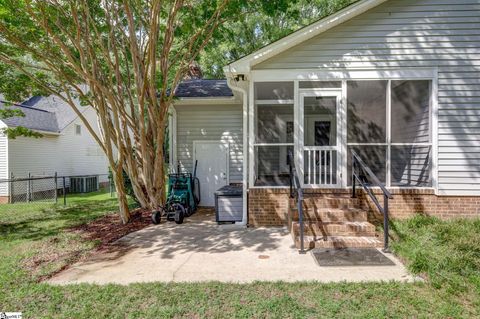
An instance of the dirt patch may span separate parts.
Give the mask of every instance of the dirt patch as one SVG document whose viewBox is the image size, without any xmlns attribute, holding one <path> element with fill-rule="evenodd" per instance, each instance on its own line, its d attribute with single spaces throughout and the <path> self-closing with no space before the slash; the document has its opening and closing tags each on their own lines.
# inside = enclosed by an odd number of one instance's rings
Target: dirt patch
<svg viewBox="0 0 480 319">
<path fill-rule="evenodd" d="M 131 221 L 127 224 L 122 224 L 118 215 L 119 214 L 110 214 L 92 221 L 88 223 L 71 228 L 68 230 L 79 234 L 84 240 L 95 241 L 99 243 L 95 250 L 100 251 L 108 250 L 112 243 L 113 243 L 122 237 L 132 232 L 134 232 L 144 228 L 152 224 L 150 211 L 141 209 L 137 209 L 131 213 Z"/>
</svg>

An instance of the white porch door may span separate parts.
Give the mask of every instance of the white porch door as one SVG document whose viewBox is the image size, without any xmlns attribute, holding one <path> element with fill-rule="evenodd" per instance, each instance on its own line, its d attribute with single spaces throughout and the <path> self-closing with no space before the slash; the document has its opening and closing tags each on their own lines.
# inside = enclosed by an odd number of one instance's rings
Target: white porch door
<svg viewBox="0 0 480 319">
<path fill-rule="evenodd" d="M 313 90 L 301 90 L 300 95 L 299 122 L 299 138 L 300 164 L 303 175 L 303 182 L 305 187 L 339 187 L 341 180 L 340 176 L 341 170 L 340 159 L 341 144 L 340 131 L 340 113 L 341 91 Z"/>
<path fill-rule="evenodd" d="M 198 160 L 197 169 L 197 177 L 199 178 L 200 186 L 200 193 L 201 197 L 200 206 L 215 206 L 215 199 L 214 192 L 229 183 L 228 169 L 229 151 L 229 146 L 219 141 L 194 141 L 194 166 L 196 160 Z"/>
</svg>

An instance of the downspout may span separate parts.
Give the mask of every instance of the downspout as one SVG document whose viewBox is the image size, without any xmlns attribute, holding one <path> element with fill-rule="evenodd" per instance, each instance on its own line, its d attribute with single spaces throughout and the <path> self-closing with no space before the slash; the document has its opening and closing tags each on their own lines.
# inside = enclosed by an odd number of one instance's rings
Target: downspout
<svg viewBox="0 0 480 319">
<path fill-rule="evenodd" d="M 237 81 L 232 78 L 228 78 L 227 82 L 229 87 L 233 90 L 238 92 L 242 94 L 243 98 L 243 132 L 242 130 L 243 138 L 243 162 L 242 191 L 243 209 L 242 222 L 236 222 L 235 225 L 243 226 L 247 226 L 248 218 L 248 205 L 247 196 L 248 184 L 247 186 L 248 177 L 247 179 L 248 173 L 248 93 L 246 89 L 241 87 L 237 85 Z"/>
</svg>

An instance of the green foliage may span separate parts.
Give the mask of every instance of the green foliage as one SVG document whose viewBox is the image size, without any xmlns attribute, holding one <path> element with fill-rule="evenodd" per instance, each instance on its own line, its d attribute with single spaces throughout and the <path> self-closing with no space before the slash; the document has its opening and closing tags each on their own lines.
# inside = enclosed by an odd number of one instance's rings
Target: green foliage
<svg viewBox="0 0 480 319">
<path fill-rule="evenodd" d="M 315 21 L 325 17 L 357 1 L 358 0 L 271 0 L 269 1 L 252 1 L 243 6 L 238 15 L 230 15 L 224 24 L 220 26 L 210 44 L 200 56 L 199 62 L 206 77 L 224 78 L 223 66 L 253 52 Z"/>
<path fill-rule="evenodd" d="M 27 128 L 20 126 L 16 126 L 18 127 L 11 127 L 3 129 L 3 133 L 10 139 L 15 139 L 21 136 L 23 137 L 40 138 L 44 136 L 40 133 Z"/>
<path fill-rule="evenodd" d="M 124 170 L 123 172 L 124 185 L 126 192 L 126 193 L 135 203 L 137 205 L 139 204 L 138 200 L 135 195 L 133 188 L 132 183 L 129 176 L 128 175 Z M 111 168 L 109 168 L 109 179 L 113 184 L 113 174 L 111 170 Z"/>
<path fill-rule="evenodd" d="M 453 293 L 476 292 L 476 297 L 480 298 L 480 220 L 465 220 L 443 221 L 439 219 L 420 215 L 406 221 L 398 221 L 394 223 L 395 232 L 401 239 L 393 243 L 393 248 L 395 252 L 406 259 L 408 268 L 414 273 L 424 275 L 437 289 L 444 288 Z"/>
</svg>

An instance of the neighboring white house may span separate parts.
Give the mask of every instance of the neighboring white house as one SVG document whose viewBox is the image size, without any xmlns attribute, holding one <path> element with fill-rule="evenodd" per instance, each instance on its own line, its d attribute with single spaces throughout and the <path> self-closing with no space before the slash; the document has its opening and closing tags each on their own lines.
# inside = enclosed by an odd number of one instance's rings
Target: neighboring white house
<svg viewBox="0 0 480 319">
<path fill-rule="evenodd" d="M 171 161 L 191 171 L 194 161 L 198 159 L 203 192 L 211 192 L 227 183 L 243 182 L 244 191 L 244 224 L 248 220 L 258 224 L 282 224 L 288 202 L 289 170 L 286 159 L 287 151 L 293 150 L 303 188 L 319 191 L 328 189 L 345 190 L 351 186 L 351 150 L 355 149 L 387 188 L 400 194 L 390 203 L 395 216 L 420 211 L 448 216 L 479 214 L 480 176 L 480 2 L 476 0 L 363 0 L 289 35 L 225 67 L 226 80 L 196 80 L 183 82 L 176 93 L 179 98 L 175 105 L 171 125 Z M 204 204 L 211 205 L 212 195 L 206 194 Z"/>
<path fill-rule="evenodd" d="M 12 175 L 16 178 L 25 178 L 30 174 L 34 176 L 53 176 L 56 172 L 59 176 L 100 175 L 99 183 L 108 182 L 108 163 L 106 157 L 71 107 L 59 98 L 54 96 L 44 97 L 36 96 L 20 104 L 13 104 L 0 102 L 0 107 L 4 107 L 20 109 L 26 117 L 16 117 L 0 120 L 0 128 L 21 126 L 43 134 L 41 138 L 23 137 L 18 137 L 14 139 L 9 139 L 2 133 L 0 137 L 0 179 L 9 179 Z M 78 105 L 80 109 L 93 127 L 98 131 L 97 121 L 95 111 L 91 107 Z M 0 183 L 0 196 L 8 196 L 7 183 Z"/>
</svg>

